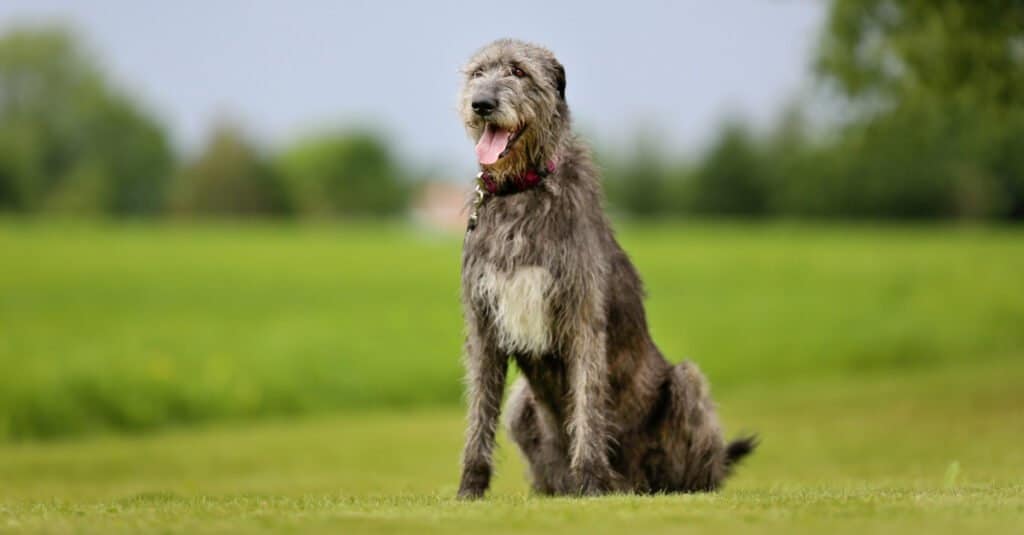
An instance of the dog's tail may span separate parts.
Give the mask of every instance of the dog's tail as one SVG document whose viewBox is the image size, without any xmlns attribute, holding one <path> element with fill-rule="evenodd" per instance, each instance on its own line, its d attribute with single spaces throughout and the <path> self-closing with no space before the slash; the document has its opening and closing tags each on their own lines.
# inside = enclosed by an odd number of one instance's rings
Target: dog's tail
<svg viewBox="0 0 1024 535">
<path fill-rule="evenodd" d="M 757 435 L 747 435 L 731 441 L 726 447 L 725 469 L 727 473 L 731 473 L 741 460 L 753 452 L 759 444 L 759 439 Z"/>
</svg>

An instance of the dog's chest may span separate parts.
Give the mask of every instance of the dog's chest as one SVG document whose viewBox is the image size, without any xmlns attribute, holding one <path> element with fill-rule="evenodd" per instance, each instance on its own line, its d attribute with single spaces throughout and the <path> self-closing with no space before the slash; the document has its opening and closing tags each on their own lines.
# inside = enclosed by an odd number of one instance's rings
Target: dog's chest
<svg viewBox="0 0 1024 535">
<path fill-rule="evenodd" d="M 550 272 L 542 266 L 519 267 L 509 272 L 500 271 L 492 264 L 486 264 L 481 269 L 472 290 L 476 301 L 487 307 L 500 349 L 513 353 L 542 354 L 548 351 L 551 345 L 550 293 L 553 282 Z"/>
<path fill-rule="evenodd" d="M 538 189 L 513 196 L 491 198 L 480 210 L 479 226 L 467 233 L 464 243 L 463 292 L 489 321 L 481 328 L 490 329 L 501 350 L 512 354 L 537 355 L 548 353 L 553 345 L 551 302 L 553 291 L 557 283 L 547 263 L 551 256 L 552 241 L 549 237 L 548 211 L 552 207 Z"/>
</svg>

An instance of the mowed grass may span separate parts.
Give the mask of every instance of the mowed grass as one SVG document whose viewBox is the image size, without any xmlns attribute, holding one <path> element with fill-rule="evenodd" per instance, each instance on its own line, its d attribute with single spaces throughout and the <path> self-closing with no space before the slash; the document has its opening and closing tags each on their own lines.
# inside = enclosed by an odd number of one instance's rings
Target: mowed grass
<svg viewBox="0 0 1024 535">
<path fill-rule="evenodd" d="M 480 504 L 454 501 L 463 426 L 459 379 L 458 238 L 417 233 L 401 227 L 169 226 L 34 223 L 8 220 L 0 225 L 0 532 L 133 532 L 522 533 L 707 533 L 1013 533 L 1024 521 L 1024 232 L 1002 229 L 691 225 L 628 227 L 620 236 L 647 281 L 649 319 L 660 346 L 672 359 L 693 358 L 710 377 L 728 432 L 758 431 L 764 443 L 722 493 L 708 495 L 545 499 L 529 495 L 518 455 L 503 439 L 493 493 Z"/>
<path fill-rule="evenodd" d="M 724 420 L 734 428 L 759 429 L 764 442 L 722 493 L 647 497 L 617 496 L 593 499 L 545 498 L 528 495 L 517 452 L 503 441 L 493 491 L 482 503 L 461 503 L 454 500 L 462 431 L 461 412 L 451 409 L 375 410 L 304 419 L 170 431 L 139 437 L 96 437 L 70 441 L 0 446 L 0 531 L 102 533 L 141 532 L 507 533 L 550 532 L 565 534 L 623 533 L 1016 533 L 1024 517 L 1024 450 L 1020 449 L 1024 368 L 1015 360 L 955 370 L 916 372 L 903 376 L 814 381 L 782 388 L 769 384 L 737 388 L 720 398 Z"/>
<path fill-rule="evenodd" d="M 459 237 L 428 235 L 400 226 L 160 226 L 87 223 L 48 224 L 0 220 L 0 392 L 0 438 L 58 437 L 106 429 L 143 431 L 168 425 L 374 407 L 458 406 L 461 394 L 461 322 L 458 301 Z M 1024 339 L 1024 233 L 1019 230 L 943 227 L 905 228 L 716 225 L 682 224 L 625 228 L 620 237 L 647 282 L 649 319 L 657 342 L 670 360 L 697 360 L 719 390 L 740 386 L 965 365 L 1021 356 Z"/>
</svg>

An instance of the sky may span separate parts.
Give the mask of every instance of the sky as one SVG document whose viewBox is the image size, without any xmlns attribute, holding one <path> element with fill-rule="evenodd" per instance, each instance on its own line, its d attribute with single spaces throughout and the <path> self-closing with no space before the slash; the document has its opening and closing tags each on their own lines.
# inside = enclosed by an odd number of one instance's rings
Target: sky
<svg viewBox="0 0 1024 535">
<path fill-rule="evenodd" d="M 275 147 L 320 129 L 368 125 L 386 134 L 398 154 L 422 164 L 454 173 L 470 173 L 474 164 L 473 143 L 467 139 L 455 112 L 460 67 L 481 45 L 500 37 L 515 37 L 542 44 L 554 51 L 567 70 L 567 97 L 576 124 L 588 137 L 608 146 L 624 144 L 641 129 L 652 131 L 668 151 L 692 151 L 704 143 L 725 118 L 739 115 L 765 125 L 808 83 L 810 60 L 827 5 L 819 0 L 634 0 L 629 2 L 508 0 L 500 2 L 418 1 L 240 0 L 145 2 L 130 0 L 3 0 L 0 4 L 0 30 L 22 23 L 62 21 L 76 30 L 119 87 L 127 89 L 168 126 L 178 149 L 194 153 L 217 120 L 229 119 L 245 126 L 259 141 Z"/>
</svg>

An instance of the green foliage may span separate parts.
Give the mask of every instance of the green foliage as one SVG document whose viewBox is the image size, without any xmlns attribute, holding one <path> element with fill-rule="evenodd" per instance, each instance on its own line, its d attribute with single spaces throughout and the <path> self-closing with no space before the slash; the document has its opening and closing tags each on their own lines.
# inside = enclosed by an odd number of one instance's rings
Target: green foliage
<svg viewBox="0 0 1024 535">
<path fill-rule="evenodd" d="M 610 166 L 609 189 L 611 204 L 642 215 L 656 214 L 666 206 L 680 207 L 667 212 L 739 217 L 766 215 L 876 219 L 953 219 L 1024 220 L 1024 31 L 1024 3 L 992 0 L 969 2 L 917 0 L 835 0 L 832 5 L 818 54 L 817 69 L 828 86 L 839 88 L 851 120 L 812 133 L 798 107 L 788 111 L 772 133 L 757 137 L 740 121 L 727 122 L 708 151 L 698 157 L 688 174 L 663 171 L 686 165 L 669 161 L 659 174 L 636 180 L 625 171 L 639 162 Z M 657 204 L 632 201 L 645 195 Z"/>
<path fill-rule="evenodd" d="M 807 215 L 843 214 L 849 217 L 881 217 L 936 218 L 955 213 L 954 183 L 951 169 L 958 160 L 955 132 L 949 131 L 950 122 L 929 114 L 908 112 L 888 116 L 883 120 L 849 126 L 839 138 L 826 145 L 813 148 L 795 149 L 786 169 L 778 172 L 776 206 L 780 212 Z"/>
<path fill-rule="evenodd" d="M 232 125 L 223 124 L 215 128 L 201 155 L 183 168 L 176 178 L 171 204 L 174 212 L 182 214 L 209 215 L 241 215 L 284 214 L 290 210 L 289 202 L 279 177 L 257 148 L 245 138 L 240 129 Z"/>
<path fill-rule="evenodd" d="M 37 225 L 12 221 L 0 227 L 0 369 L 0 437 L 15 438 L 68 435 L 104 429 L 143 430 L 176 424 L 368 407 L 456 406 L 461 400 L 461 321 L 458 303 L 458 238 L 429 240 L 398 228 L 347 224 L 343 227 Z M 1018 355 L 1023 345 L 1024 250 L 1017 230 L 822 228 L 688 225 L 625 228 L 619 236 L 644 277 L 650 296 L 647 309 L 655 340 L 670 359 L 694 358 L 720 388 L 781 382 L 804 376 L 821 377 L 943 367 L 968 359 L 975 364 Z"/>
<path fill-rule="evenodd" d="M 1024 3 L 1003 1 L 835 0 L 821 37 L 816 66 L 826 85 L 839 90 L 847 122 L 810 128 L 798 106 L 786 112 L 777 126 L 762 135 L 740 120 L 725 122 L 706 151 L 685 160 L 641 133 L 631 151 L 601 158 L 611 209 L 638 217 L 691 215 L 737 217 L 789 216 L 871 219 L 1024 219 Z M 48 211 L 93 214 L 148 214 L 170 205 L 177 213 L 231 216 L 303 214 L 332 217 L 399 216 L 408 206 L 412 190 L 408 172 L 380 136 L 364 131 L 336 131 L 310 136 L 271 156 L 251 143 L 237 127 L 218 127 L 201 155 L 176 173 L 174 188 L 168 186 L 175 163 L 160 125 L 104 81 L 104 75 L 69 32 L 58 28 L 15 29 L 0 38 L 0 210 L 12 212 Z"/>
<path fill-rule="evenodd" d="M 833 0 L 820 47 L 817 68 L 851 97 L 897 106 L 913 101 L 924 101 L 938 105 L 955 101 L 966 102 L 987 108 L 1018 109 L 1024 104 L 1024 3 L 1012 0 L 977 0 L 968 2 L 952 0 Z"/>
<path fill-rule="evenodd" d="M 63 28 L 25 28 L 12 30 L 0 37 L 0 211 L 127 215 L 154 213 L 169 205 L 178 214 L 231 216 L 284 215 L 296 210 L 311 214 L 351 216 L 396 214 L 407 208 L 409 189 L 405 175 L 385 143 L 376 136 L 361 132 L 316 136 L 296 143 L 274 164 L 261 148 L 254 146 L 237 126 L 217 125 L 201 155 L 175 173 L 175 162 L 162 127 L 124 95 L 108 86 L 104 74 L 84 52 L 77 37 Z"/>
<path fill-rule="evenodd" d="M 1024 110 L 985 115 L 973 107 L 951 106 L 941 109 L 922 105 L 910 105 L 844 126 L 815 139 L 797 111 L 766 136 L 754 137 L 745 126 L 728 126 L 705 154 L 693 164 L 669 159 L 647 160 L 643 157 L 613 160 L 603 166 L 611 206 L 637 216 L 685 214 L 738 217 L 770 215 L 870 219 L 1015 219 L 1024 217 L 1024 158 L 1020 149 L 1024 128 Z"/>
<path fill-rule="evenodd" d="M 301 212 L 314 215 L 343 216 L 383 216 L 396 215 L 408 205 L 409 187 L 387 144 L 374 134 L 364 132 L 316 134 L 297 142 L 279 156 L 277 166 Z"/>
<path fill-rule="evenodd" d="M 160 208 L 174 160 L 162 128 L 132 101 L 107 85 L 100 71 L 83 52 L 72 35 L 60 28 L 14 30 L 0 37 L 0 210 L 24 211 L 53 210 L 65 212 L 110 213 L 122 215 L 152 213 Z"/>
<path fill-rule="evenodd" d="M 636 217 L 653 217 L 669 215 L 680 210 L 681 195 L 677 189 L 685 170 L 682 165 L 670 163 L 663 153 L 664 148 L 656 145 L 653 137 L 640 134 L 632 151 L 626 155 L 598 152 L 598 160 L 605 183 L 606 194 L 610 201 L 610 208 L 616 212 L 625 212 Z"/>
<path fill-rule="evenodd" d="M 753 136 L 741 122 L 733 121 L 724 127 L 696 171 L 690 189 L 689 207 L 696 213 L 735 216 L 756 216 L 765 214 L 768 207 L 768 182 L 762 156 Z"/>
<path fill-rule="evenodd" d="M 818 68 L 824 79 L 834 84 L 862 112 L 835 146 L 826 149 L 824 183 L 839 189 L 830 196 L 843 203 L 837 212 L 873 216 L 1022 218 L 1024 214 L 1020 183 L 1024 173 L 1019 144 L 1024 123 L 1024 3 L 993 0 L 966 2 L 918 0 L 836 0 L 832 6 L 818 56 Z"/>
</svg>

